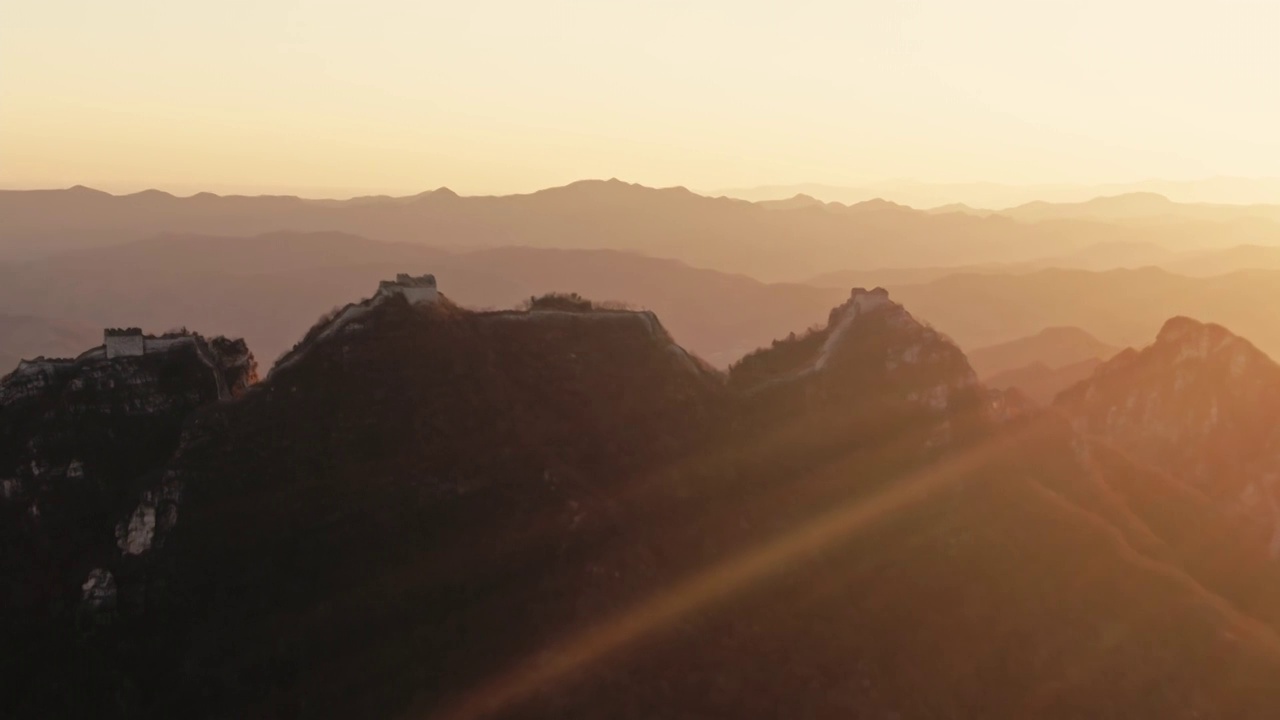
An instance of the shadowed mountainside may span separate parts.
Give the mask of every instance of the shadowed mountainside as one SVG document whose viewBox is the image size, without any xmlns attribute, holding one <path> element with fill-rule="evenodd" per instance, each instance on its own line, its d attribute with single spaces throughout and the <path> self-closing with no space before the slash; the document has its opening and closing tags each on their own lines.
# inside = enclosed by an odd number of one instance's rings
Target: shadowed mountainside
<svg viewBox="0 0 1280 720">
<path fill-rule="evenodd" d="M 960 350 L 879 291 L 856 291 L 820 327 L 752 354 L 723 377 L 688 358 L 651 314 L 599 309 L 470 312 L 447 300 L 412 306 L 396 295 L 368 301 L 310 331 L 290 362 L 237 400 L 205 408 L 190 421 L 163 476 L 184 486 L 176 521 L 162 547 L 147 549 L 148 592 L 141 612 L 99 615 L 74 664 L 60 670 L 80 691 L 48 695 L 36 677 L 9 696 L 26 715 L 34 696 L 65 714 L 125 715 L 480 718 L 653 717 L 680 711 L 704 717 L 850 716 L 1013 718 L 1269 716 L 1280 704 L 1277 588 L 1208 502 L 1175 479 L 1141 468 L 1051 413 L 1010 414 L 1004 397 L 983 390 Z M 130 694 L 100 680 L 103 667 L 133 679 Z"/>
<path fill-rule="evenodd" d="M 151 339 L 155 348 L 134 356 L 109 358 L 106 347 L 80 348 L 74 359 L 30 362 L 0 377 L 0 641 L 8 649 L 0 663 L 6 717 L 64 717 L 99 713 L 124 714 L 139 678 L 117 663 L 129 657 L 127 652 L 105 662 L 99 654 L 100 632 L 124 631 L 112 639 L 130 643 L 127 629 L 102 627 L 93 619 L 134 615 L 154 605 L 146 579 L 149 552 L 162 546 L 177 520 L 183 485 L 161 471 L 177 451 L 184 423 L 198 408 L 237 397 L 256 380 L 256 362 L 244 342 L 186 334 Z M 102 709 L 67 698 L 79 694 L 113 699 Z"/>
</svg>

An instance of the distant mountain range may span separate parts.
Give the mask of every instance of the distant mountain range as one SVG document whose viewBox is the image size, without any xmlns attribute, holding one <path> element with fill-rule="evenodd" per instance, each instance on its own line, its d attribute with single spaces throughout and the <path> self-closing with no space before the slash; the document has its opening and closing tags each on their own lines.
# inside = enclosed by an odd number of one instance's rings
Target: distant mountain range
<svg viewBox="0 0 1280 720">
<path fill-rule="evenodd" d="M 891 291 L 963 347 L 974 349 L 1033 335 L 1047 327 L 1066 326 L 1082 327 L 1104 343 L 1121 347 L 1142 345 L 1157 332 L 1169 315 L 1186 315 L 1224 324 L 1248 336 L 1267 353 L 1280 357 L 1280 328 L 1274 320 L 1280 301 L 1280 270 L 1245 271 L 1206 278 L 1190 277 L 1152 268 L 1138 270 L 1091 271 L 1048 269 L 1026 274 L 954 274 L 927 283 L 891 286 Z"/>
<path fill-rule="evenodd" d="M 992 346 L 974 349 L 967 352 L 968 359 L 981 380 L 998 374 L 1040 363 L 1052 368 L 1057 368 L 1089 360 L 1106 360 L 1119 352 L 1121 348 L 1103 343 L 1086 331 L 1077 327 L 1049 327 L 1031 336 Z"/>
<path fill-rule="evenodd" d="M 881 198 L 921 208 L 956 205 L 984 208 L 1005 208 L 1037 201 L 1060 203 L 1079 203 L 1096 197 L 1137 193 L 1155 193 L 1186 203 L 1218 203 L 1251 204 L 1280 203 L 1280 178 L 1245 178 L 1217 177 L 1190 181 L 1150 180 L 1130 183 L 1088 184 L 1038 184 L 1018 185 L 984 182 L 960 183 L 931 183 L 911 181 L 884 181 L 855 186 L 813 184 L 778 185 L 719 190 L 706 193 L 757 201 L 785 199 L 801 194 L 846 204 Z"/>
<path fill-rule="evenodd" d="M 1154 243 L 1136 242 L 1114 242 L 1088 246 L 1070 254 L 1021 263 L 995 263 L 954 267 L 928 267 L 840 270 L 825 272 L 807 279 L 806 283 L 826 287 L 840 287 L 864 285 L 892 286 L 925 283 L 952 275 L 969 274 L 1026 274 L 1048 269 L 1103 271 L 1154 268 L 1192 277 L 1209 277 L 1254 270 L 1280 270 L 1280 246 L 1258 245 L 1239 245 L 1222 249 L 1175 251 Z"/>
<path fill-rule="evenodd" d="M 1095 358 L 1091 358 L 1060 367 L 1052 367 L 1042 362 L 1037 362 L 991 375 L 984 381 L 989 387 L 999 390 L 1015 390 L 1024 395 L 1027 399 L 1044 406 L 1051 405 L 1058 395 L 1064 391 L 1089 378 L 1104 361 Z"/>
<path fill-rule="evenodd" d="M 1032 336 L 993 346 L 971 350 L 967 354 L 981 381 L 997 390 L 1016 390 L 1038 404 L 1049 406 L 1060 392 L 1089 377 L 1097 366 L 1119 352 L 1120 348 L 1103 343 L 1082 329 L 1073 327 L 1051 327 Z"/>
<path fill-rule="evenodd" d="M 1169 223 L 1173 221 L 1198 220 L 1225 222 L 1244 222 L 1280 219 L 1280 204 L 1247 204 L 1177 203 L 1160 194 L 1145 192 L 1096 197 L 1085 201 L 1070 203 L 1056 203 L 1040 200 L 997 211 L 999 215 L 1029 222 L 1053 219 L 1084 219 L 1117 222 L 1141 221 L 1153 224 Z"/>
<path fill-rule="evenodd" d="M 0 260 L 45 257 L 61 252 L 131 242 L 165 233 L 246 236 L 280 231 L 345 233 L 450 250 L 520 246 L 544 248 L 626 250 L 769 280 L 796 280 L 843 268 L 915 268 L 1030 263 L 1102 246 L 1157 247 L 1172 251 L 1223 248 L 1244 244 L 1280 245 L 1280 206 L 1215 206 L 1181 205 L 1145 196 L 1102 199 L 1079 206 L 1031 206 L 1008 211 L 1013 214 L 933 213 L 877 199 L 846 206 L 814 201 L 756 204 L 736 199 L 703 197 L 683 188 L 654 189 L 611 180 L 583 181 L 530 194 L 495 197 L 461 197 L 445 188 L 407 198 L 373 197 L 339 201 L 267 196 L 249 197 L 202 194 L 182 198 L 155 191 L 118 197 L 83 187 L 62 190 L 0 192 Z"/>
</svg>

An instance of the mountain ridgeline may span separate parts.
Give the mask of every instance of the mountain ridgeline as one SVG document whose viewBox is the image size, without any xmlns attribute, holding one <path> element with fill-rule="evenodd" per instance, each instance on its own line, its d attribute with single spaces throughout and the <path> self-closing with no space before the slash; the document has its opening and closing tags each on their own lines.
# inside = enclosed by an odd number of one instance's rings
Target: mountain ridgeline
<svg viewBox="0 0 1280 720">
<path fill-rule="evenodd" d="M 1180 317 L 1167 321 L 1153 344 L 1140 351 L 1129 348 L 1098 368 L 1090 378 L 1060 395 L 1055 403 L 1082 432 L 1106 438 L 1144 462 L 1175 475 L 1243 522 L 1245 527 L 1261 525 L 1267 532 L 1271 557 L 1280 557 L 1280 506 L 1276 484 L 1280 477 L 1280 366 L 1246 340 L 1220 326 Z"/>
<path fill-rule="evenodd" d="M 163 439 L 119 424 L 112 443 L 146 442 L 149 452 L 112 476 L 105 474 L 110 449 L 91 432 L 65 432 L 112 393 L 156 397 L 134 366 L 160 357 L 98 358 L 42 386 L 15 372 L 0 386 L 11 464 L 22 474 L 27 450 L 56 437 L 60 449 L 43 456 L 41 493 L 84 494 L 89 477 L 115 494 L 53 564 L 28 553 L 45 527 L 28 484 L 4 500 L 6 512 L 27 518 L 5 553 L 42 569 L 61 606 L 7 631 L 6 692 L 16 716 L 562 718 L 686 716 L 693 717 L 1263 717 L 1280 710 L 1280 582 L 1265 549 L 1191 478 L 1146 463 L 1140 425 L 1096 425 L 1106 407 L 1072 409 L 1071 397 L 1127 406 L 1106 384 L 1138 351 L 1123 353 L 1050 409 L 1036 409 L 1017 393 L 987 390 L 957 346 L 878 290 L 854 290 L 821 327 L 776 341 L 720 373 L 676 344 L 653 313 L 598 306 L 579 297 L 536 298 L 519 311 L 467 311 L 436 290 L 434 278 L 404 276 L 323 319 L 258 383 L 244 345 L 219 340 L 223 382 L 156 370 L 191 402 L 124 402 L 116 412 L 168 428 Z M 1199 358 L 1233 347 L 1221 373 L 1190 364 L 1169 390 L 1255 378 L 1265 359 L 1213 334 Z M 1197 332 L 1177 325 L 1139 358 L 1163 359 L 1162 344 Z M 93 376 L 97 393 L 78 394 L 80 376 Z"/>
<path fill-rule="evenodd" d="M 0 191 L 0 261 L 44 257 L 61 252 L 105 247 L 168 233 L 243 237 L 286 229 L 303 232 L 341 232 L 387 241 L 430 245 L 453 250 L 504 247 L 629 250 L 772 280 L 803 278 L 840 268 L 912 268 L 1022 262 L 1069 255 L 1094 245 L 1132 247 L 1154 244 L 1170 249 L 1189 250 L 1246 245 L 1280 246 L 1280 206 L 1234 206 L 1173 203 L 1157 195 L 1123 195 L 1075 205 L 1033 204 L 996 213 L 930 212 L 879 199 L 845 205 L 802 198 L 788 203 L 753 203 L 727 197 L 706 197 L 681 187 L 652 188 L 613 179 L 583 181 L 526 194 L 502 196 L 461 196 L 444 187 L 409 197 L 370 197 L 345 200 L 312 200 L 287 196 L 219 196 L 207 192 L 183 198 L 155 190 L 118 196 L 81 186 L 64 190 Z"/>
</svg>

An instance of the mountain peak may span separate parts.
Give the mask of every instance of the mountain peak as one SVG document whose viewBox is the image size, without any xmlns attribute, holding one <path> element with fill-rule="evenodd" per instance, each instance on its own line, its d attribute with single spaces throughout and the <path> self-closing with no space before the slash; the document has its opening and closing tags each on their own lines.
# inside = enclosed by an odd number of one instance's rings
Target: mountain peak
<svg viewBox="0 0 1280 720">
<path fill-rule="evenodd" d="M 859 318 L 881 310 L 892 315 L 892 323 L 900 325 L 919 325 L 901 305 L 892 301 L 887 290 L 879 286 L 871 290 L 856 287 L 851 289 L 849 300 L 831 311 L 828 321 L 830 333 L 814 366 L 818 369 L 824 368 L 830 356 L 837 350 Z"/>
<path fill-rule="evenodd" d="M 895 304 L 889 298 L 888 290 L 880 286 L 877 286 L 869 290 L 862 287 L 853 287 L 850 291 L 850 300 L 860 303 L 873 303 L 878 305 L 888 303 Z"/>
<path fill-rule="evenodd" d="M 83 185 L 76 185 L 67 189 L 68 193 L 89 197 L 111 197 L 110 194 L 100 190 Z"/>
<path fill-rule="evenodd" d="M 1160 344 L 1175 343 L 1187 338 L 1206 332 L 1230 333 L 1223 327 L 1202 322 L 1186 316 L 1175 316 L 1164 323 L 1156 338 L 1156 342 Z"/>
<path fill-rule="evenodd" d="M 321 319 L 292 350 L 284 354 L 270 371 L 269 377 L 284 368 L 295 364 L 315 346 L 323 343 L 336 336 L 358 330 L 376 308 L 393 302 L 403 302 L 413 306 L 422 305 L 429 306 L 447 302 L 439 292 L 434 274 L 415 276 L 400 272 L 394 280 L 384 280 L 380 282 L 376 291 L 372 296 L 335 310 Z"/>
<path fill-rule="evenodd" d="M 1124 193 L 1096 198 L 1095 201 L 1121 203 L 1144 203 L 1156 205 L 1170 204 L 1173 202 L 1166 196 L 1157 192 L 1145 191 L 1135 191 L 1137 192 Z"/>
<path fill-rule="evenodd" d="M 174 199 L 176 197 L 170 193 L 154 188 L 149 188 L 123 197 L 139 200 L 149 199 L 164 200 Z"/>
<path fill-rule="evenodd" d="M 976 376 L 959 348 L 935 330 L 917 321 L 903 306 L 893 301 L 886 289 L 854 287 L 847 301 L 830 311 L 827 324 L 798 336 L 793 334 L 741 359 L 730 371 L 730 384 L 752 396 L 767 393 L 764 403 L 772 413 L 775 400 L 789 412 L 848 413 L 856 417 L 913 415 L 921 414 L 940 420 L 977 400 L 979 390 Z M 788 389 L 797 384 L 807 389 L 801 392 Z"/>
<path fill-rule="evenodd" d="M 806 194 L 800 193 L 786 199 L 759 201 L 755 203 L 757 206 L 769 209 L 792 210 L 800 209 L 823 208 L 826 204 L 818 199 Z"/>
<path fill-rule="evenodd" d="M 393 198 L 386 196 L 371 196 L 354 200 L 354 202 L 369 203 L 404 202 L 406 201 L 419 203 L 444 200 L 452 200 L 461 196 L 446 186 L 442 186 L 433 190 L 426 190 L 405 198 Z"/>
<path fill-rule="evenodd" d="M 644 186 L 625 182 L 616 178 L 607 179 L 586 179 L 574 181 L 565 185 L 539 190 L 532 194 L 536 196 L 549 196 L 560 195 L 597 200 L 603 198 L 625 197 L 637 191 L 651 190 Z"/>
<path fill-rule="evenodd" d="M 993 377 L 1014 371 L 1025 372 L 1037 372 L 1034 366 L 1040 364 L 1047 370 L 1054 370 L 1075 365 L 1086 360 L 1105 360 L 1115 355 L 1121 349 L 1102 342 L 1084 329 L 1074 326 L 1049 326 L 1033 335 L 994 345 L 973 349 L 967 353 L 970 362 L 984 382 Z"/>
<path fill-rule="evenodd" d="M 861 211 L 913 211 L 911 207 L 879 197 L 848 205 L 848 210 Z"/>
<path fill-rule="evenodd" d="M 1184 316 L 1178 316 L 1165 321 L 1152 348 L 1177 348 L 1179 361 L 1195 358 L 1206 359 L 1228 352 L 1233 372 L 1250 358 L 1261 359 L 1270 364 L 1270 358 L 1240 337 L 1221 325 L 1203 322 Z"/>
<path fill-rule="evenodd" d="M 1127 350 L 1097 368 L 1091 377 L 1059 395 L 1055 403 L 1082 433 L 1104 437 L 1124 450 L 1189 482 L 1220 502 L 1230 505 L 1241 503 L 1269 487 L 1280 474 L 1280 434 L 1274 429 L 1280 425 L 1280 366 L 1246 340 L 1219 325 L 1181 316 L 1168 319 L 1152 344 L 1141 350 Z M 1257 508 L 1259 521 L 1272 522 L 1270 506 Z M 1273 519 L 1280 539 L 1280 510 Z"/>
</svg>

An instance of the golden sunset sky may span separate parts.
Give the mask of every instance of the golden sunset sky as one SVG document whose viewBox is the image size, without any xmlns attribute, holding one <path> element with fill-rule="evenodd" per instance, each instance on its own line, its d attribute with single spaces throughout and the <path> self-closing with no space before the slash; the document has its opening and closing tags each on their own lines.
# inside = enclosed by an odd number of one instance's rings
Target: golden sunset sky
<svg viewBox="0 0 1280 720">
<path fill-rule="evenodd" d="M 154 187 L 180 192 L 409 193 L 445 185 L 465 194 L 519 192 L 593 176 L 705 189 L 795 182 L 850 183 L 887 178 L 1027 183 L 1280 176 L 1280 3 L 1275 0 L 591 0 L 217 0 L 11 0 L 0 4 L 0 186 L 58 187 L 81 183 L 120 193 Z"/>
</svg>

